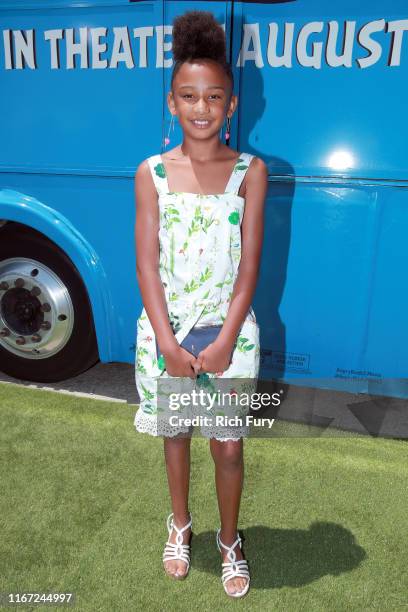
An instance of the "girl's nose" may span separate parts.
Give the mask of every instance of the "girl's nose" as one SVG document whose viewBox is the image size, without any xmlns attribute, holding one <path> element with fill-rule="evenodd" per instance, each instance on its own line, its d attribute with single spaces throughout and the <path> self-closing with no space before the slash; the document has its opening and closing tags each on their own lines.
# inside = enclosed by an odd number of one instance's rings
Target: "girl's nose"
<svg viewBox="0 0 408 612">
<path fill-rule="evenodd" d="M 196 108 L 201 112 L 208 112 L 208 105 L 206 101 L 202 99 L 199 99 L 196 104 Z"/>
</svg>

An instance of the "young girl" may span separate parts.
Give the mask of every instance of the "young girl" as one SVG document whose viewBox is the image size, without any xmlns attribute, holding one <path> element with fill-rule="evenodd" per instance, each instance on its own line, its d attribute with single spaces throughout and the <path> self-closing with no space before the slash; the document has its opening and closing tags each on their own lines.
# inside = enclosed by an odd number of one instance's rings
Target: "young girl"
<svg viewBox="0 0 408 612">
<path fill-rule="evenodd" d="M 135 175 L 135 193 L 137 204 L 136 241 L 137 277 L 144 307 L 137 323 L 136 382 L 141 404 L 134 419 L 137 431 L 163 437 L 166 468 L 173 511 L 166 520 L 169 536 L 163 555 L 164 568 L 168 575 L 177 579 L 185 578 L 189 570 L 192 519 L 188 507 L 191 427 L 172 423 L 159 407 L 158 383 L 164 380 L 195 386 L 198 380 L 245 379 L 257 380 L 259 369 L 259 329 L 251 303 L 256 285 L 263 238 L 263 211 L 267 188 L 267 168 L 261 159 L 247 153 L 234 151 L 220 141 L 220 132 L 227 117 L 227 140 L 230 120 L 237 107 L 231 67 L 227 62 L 224 30 L 209 11 L 190 11 L 175 19 L 173 26 L 173 55 L 175 62 L 167 102 L 172 118 L 177 117 L 183 132 L 183 143 L 163 154 L 153 155 L 141 163 Z M 221 525 L 217 532 L 216 542 L 222 558 L 222 581 L 226 594 L 239 598 L 248 591 L 250 578 L 237 527 L 243 479 L 243 440 L 248 428 L 244 425 L 240 427 L 217 429 L 202 427 L 201 431 L 210 439 L 210 449 L 215 465 L 216 487 Z M 180 345 L 192 330 L 214 330 L 221 325 L 218 335 L 195 356 Z"/>
</svg>

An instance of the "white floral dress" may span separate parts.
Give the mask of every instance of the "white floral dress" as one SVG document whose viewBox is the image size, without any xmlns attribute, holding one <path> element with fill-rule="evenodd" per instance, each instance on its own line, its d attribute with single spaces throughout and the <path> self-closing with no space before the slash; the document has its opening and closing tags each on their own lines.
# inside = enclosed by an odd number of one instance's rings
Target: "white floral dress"
<svg viewBox="0 0 408 612">
<path fill-rule="evenodd" d="M 169 321 L 180 344 L 194 325 L 221 325 L 226 317 L 241 257 L 241 225 L 246 200 L 237 194 L 253 155 L 246 153 L 241 153 L 235 165 L 224 194 L 206 195 L 184 192 L 169 192 L 165 168 L 160 153 L 147 159 L 158 194 L 160 222 L 158 237 L 160 250 L 159 269 L 167 304 Z M 134 421 L 135 430 L 157 436 L 174 436 L 181 432 L 191 432 L 191 426 L 169 424 L 168 411 L 163 411 L 157 387 L 167 378 L 180 384 L 180 392 L 198 385 L 209 387 L 213 378 L 225 378 L 236 383 L 236 379 L 244 379 L 249 393 L 255 391 L 260 361 L 259 328 L 254 312 L 251 306 L 237 336 L 229 367 L 222 373 L 200 373 L 196 380 L 186 377 L 171 377 L 167 373 L 163 356 L 157 354 L 155 333 L 144 307 L 137 321 L 137 334 L 135 368 L 135 380 L 140 402 Z M 235 439 L 248 435 L 249 427 L 245 424 L 231 428 L 201 425 L 201 433 L 207 437 L 215 437 L 220 440 Z M 243 424 L 249 408 L 240 407 Z"/>
</svg>

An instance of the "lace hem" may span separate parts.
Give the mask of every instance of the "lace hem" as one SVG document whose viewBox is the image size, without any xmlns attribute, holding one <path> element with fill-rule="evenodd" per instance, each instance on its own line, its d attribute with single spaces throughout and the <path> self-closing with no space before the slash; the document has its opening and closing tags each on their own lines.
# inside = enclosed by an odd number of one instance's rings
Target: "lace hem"
<svg viewBox="0 0 408 612">
<path fill-rule="evenodd" d="M 214 438 L 218 441 L 225 442 L 230 440 L 234 441 L 238 441 L 242 438 L 248 437 L 249 433 L 249 427 L 237 427 L 233 429 L 221 428 L 209 428 L 202 426 L 201 428 L 201 432 L 204 437 L 213 439 Z"/>
<path fill-rule="evenodd" d="M 173 437 L 181 433 L 186 433 L 190 432 L 191 428 L 182 426 L 178 427 L 173 427 L 166 421 L 160 421 L 159 417 L 154 416 L 147 414 L 140 408 L 139 408 L 135 415 L 134 424 L 137 431 L 141 433 L 147 433 L 156 437 L 160 436 Z"/>
</svg>

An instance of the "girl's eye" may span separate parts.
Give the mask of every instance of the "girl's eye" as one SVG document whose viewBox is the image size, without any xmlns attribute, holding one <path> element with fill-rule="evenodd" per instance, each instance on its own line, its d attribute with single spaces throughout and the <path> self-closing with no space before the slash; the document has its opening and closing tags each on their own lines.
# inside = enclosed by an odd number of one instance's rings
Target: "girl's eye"
<svg viewBox="0 0 408 612">
<path fill-rule="evenodd" d="M 185 94 L 181 97 L 186 98 L 191 98 L 193 97 L 192 94 Z M 211 98 L 215 98 L 213 97 L 221 99 L 221 96 L 217 95 L 218 94 L 214 94 L 209 97 Z"/>
</svg>

